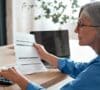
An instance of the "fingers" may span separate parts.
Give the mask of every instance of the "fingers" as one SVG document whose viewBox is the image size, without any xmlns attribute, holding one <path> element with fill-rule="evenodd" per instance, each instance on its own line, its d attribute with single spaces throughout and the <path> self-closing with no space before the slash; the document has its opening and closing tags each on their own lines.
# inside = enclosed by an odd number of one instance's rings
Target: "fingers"
<svg viewBox="0 0 100 90">
<path fill-rule="evenodd" d="M 5 77 L 9 75 L 10 74 L 15 71 L 13 68 L 2 67 L 0 73 L 1 78 L 2 76 Z"/>
<path fill-rule="evenodd" d="M 9 69 L 5 67 L 1 67 L 0 69 L 1 73 L 3 71 L 5 71 Z"/>
<path fill-rule="evenodd" d="M 35 48 L 38 44 L 37 43 L 33 43 L 33 45 Z"/>
<path fill-rule="evenodd" d="M 2 67 L 1 69 L 0 67 L 0 76 L 2 77 L 8 70 L 6 67 Z"/>
<path fill-rule="evenodd" d="M 38 49 L 38 44 L 34 43 L 33 46 L 37 51 Z"/>
<path fill-rule="evenodd" d="M 2 70 L 0 70 L 0 77 L 2 77 Z"/>
<path fill-rule="evenodd" d="M 8 72 L 15 71 L 15 68 L 13 67 L 8 68 L 6 67 L 2 67 L 0 70 L 0 72 L 1 74 L 5 72 L 7 73 Z"/>
<path fill-rule="evenodd" d="M 16 71 L 16 68 L 14 67 L 11 68 Z"/>
<path fill-rule="evenodd" d="M 40 53 L 40 52 L 42 49 L 42 45 L 38 44 L 34 44 L 34 46 L 38 53 Z"/>
<path fill-rule="evenodd" d="M 39 44 L 35 43 L 34 43 L 33 45 L 37 50 L 39 46 Z"/>
</svg>

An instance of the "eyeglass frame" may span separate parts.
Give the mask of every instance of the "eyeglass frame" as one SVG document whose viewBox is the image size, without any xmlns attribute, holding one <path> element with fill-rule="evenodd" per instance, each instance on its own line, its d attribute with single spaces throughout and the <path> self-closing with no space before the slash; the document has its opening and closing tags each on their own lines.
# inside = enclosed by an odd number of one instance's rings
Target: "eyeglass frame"
<svg viewBox="0 0 100 90">
<path fill-rule="evenodd" d="M 81 23 L 81 21 L 78 21 L 77 23 L 77 27 L 81 28 L 82 27 L 100 27 L 100 26 L 96 25 L 86 25 Z"/>
</svg>

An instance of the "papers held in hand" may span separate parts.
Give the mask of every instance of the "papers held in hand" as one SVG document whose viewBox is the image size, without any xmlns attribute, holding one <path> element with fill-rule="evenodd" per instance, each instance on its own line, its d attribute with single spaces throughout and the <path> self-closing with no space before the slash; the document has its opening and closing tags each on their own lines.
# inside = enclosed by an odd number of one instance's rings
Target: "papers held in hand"
<svg viewBox="0 0 100 90">
<path fill-rule="evenodd" d="M 33 46 L 33 45 L 35 42 L 35 37 L 34 36 L 27 33 L 17 32 L 16 31 L 14 38 L 15 53 L 16 57 L 16 62 L 17 66 L 16 67 L 24 74 L 29 74 L 39 72 L 47 71 L 46 67 L 44 65 L 40 59 L 40 58 L 36 50 Z"/>
</svg>

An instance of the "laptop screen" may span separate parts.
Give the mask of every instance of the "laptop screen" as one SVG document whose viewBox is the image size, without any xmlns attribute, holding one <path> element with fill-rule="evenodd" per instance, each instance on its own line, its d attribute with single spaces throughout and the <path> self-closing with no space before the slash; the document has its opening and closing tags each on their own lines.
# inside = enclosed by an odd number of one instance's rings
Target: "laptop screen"
<svg viewBox="0 0 100 90">
<path fill-rule="evenodd" d="M 57 56 L 62 57 L 69 57 L 70 56 L 69 41 L 68 31 L 66 30 L 67 31 L 63 30 L 61 31 L 31 31 L 30 33 L 35 35 L 36 42 L 43 45 L 47 51 Z"/>
</svg>

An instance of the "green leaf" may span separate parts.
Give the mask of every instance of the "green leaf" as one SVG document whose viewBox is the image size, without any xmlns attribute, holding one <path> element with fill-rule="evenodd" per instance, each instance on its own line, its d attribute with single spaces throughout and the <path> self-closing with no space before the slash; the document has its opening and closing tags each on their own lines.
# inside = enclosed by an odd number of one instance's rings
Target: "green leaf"
<svg viewBox="0 0 100 90">
<path fill-rule="evenodd" d="M 55 23 L 59 22 L 59 19 L 57 15 L 55 13 L 52 17 L 52 21 Z"/>
<path fill-rule="evenodd" d="M 45 13 L 50 14 L 51 12 L 50 8 L 46 8 L 45 11 Z"/>
</svg>

